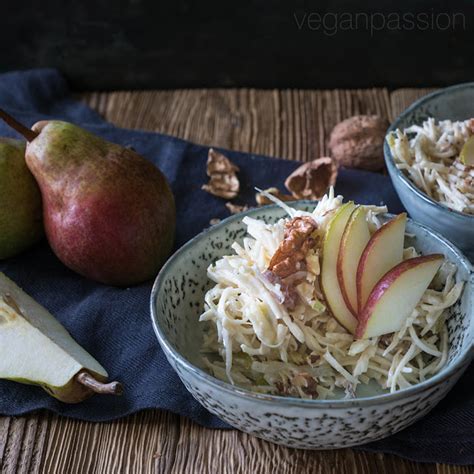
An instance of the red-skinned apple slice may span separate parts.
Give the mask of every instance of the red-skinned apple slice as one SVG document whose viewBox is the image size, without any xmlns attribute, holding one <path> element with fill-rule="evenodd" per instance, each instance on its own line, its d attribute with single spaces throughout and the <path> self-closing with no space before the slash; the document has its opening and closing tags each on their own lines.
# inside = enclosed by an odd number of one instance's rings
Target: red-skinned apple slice
<svg viewBox="0 0 474 474">
<path fill-rule="evenodd" d="M 345 303 L 353 315 L 357 318 L 357 311 L 358 307 L 356 279 L 357 269 L 361 255 L 370 239 L 370 233 L 366 218 L 366 208 L 358 206 L 352 213 L 347 223 L 341 240 L 337 264 L 337 274 L 338 280 Z"/>
<path fill-rule="evenodd" d="M 375 286 L 371 293 L 363 310 L 359 316 L 359 322 L 356 332 L 356 338 L 368 338 L 390 333 L 400 330 L 409 315 L 410 316 L 444 260 L 443 255 L 434 254 L 408 259 L 400 263 L 384 275 Z"/>
<path fill-rule="evenodd" d="M 406 214 L 402 213 L 391 220 L 382 226 L 372 235 L 363 252 L 358 265 L 356 279 L 358 303 L 358 311 L 360 314 L 366 303 L 368 297 L 375 285 L 386 272 L 402 261 L 403 256 L 405 225 L 406 227 Z"/>
<path fill-rule="evenodd" d="M 337 263 L 341 239 L 346 225 L 355 206 L 353 202 L 348 202 L 339 208 L 329 222 L 323 242 L 321 276 L 321 287 L 324 294 L 327 305 L 333 315 L 338 321 L 343 326 L 354 335 L 357 325 L 357 320 L 352 314 L 345 302 L 338 282 L 337 273 Z"/>
</svg>

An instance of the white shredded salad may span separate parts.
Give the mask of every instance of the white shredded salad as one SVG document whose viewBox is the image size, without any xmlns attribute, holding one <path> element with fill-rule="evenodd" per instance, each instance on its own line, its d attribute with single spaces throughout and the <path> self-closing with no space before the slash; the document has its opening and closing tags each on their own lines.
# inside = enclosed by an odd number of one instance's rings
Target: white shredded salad
<svg viewBox="0 0 474 474">
<path fill-rule="evenodd" d="M 454 210 L 469 214 L 474 214 L 474 167 L 464 165 L 459 159 L 460 152 L 467 139 L 474 134 L 474 119 L 463 121 L 457 121 L 445 120 L 436 122 L 434 118 L 428 118 L 421 126 L 414 125 L 402 131 L 398 129 L 387 138 L 396 164 L 399 169 L 404 171 L 412 182 L 434 200 Z"/>
<path fill-rule="evenodd" d="M 217 284 L 205 294 L 205 309 L 199 320 L 206 323 L 203 350 L 203 357 L 208 370 L 216 377 L 253 391 L 305 398 L 329 399 L 342 396 L 353 398 L 359 385 L 375 382 L 381 388 L 393 392 L 425 380 L 440 370 L 446 362 L 448 351 L 448 335 L 445 320 L 447 308 L 455 303 L 460 296 L 464 284 L 455 282 L 455 266 L 446 261 L 400 332 L 369 339 L 355 340 L 328 311 L 319 285 L 321 237 L 307 255 L 305 269 L 296 276 L 298 283 L 296 289 L 299 296 L 296 306 L 290 310 L 283 305 L 280 285 L 271 283 L 262 276 L 284 236 L 284 225 L 289 219 L 282 219 L 275 224 L 267 224 L 261 220 L 245 217 L 248 235 L 243 240 L 243 244 L 233 243 L 234 255 L 224 256 L 208 268 L 208 277 Z M 291 218 L 310 215 L 318 225 L 317 233 L 322 237 L 334 210 L 342 204 L 342 196 L 335 197 L 332 188 L 311 213 L 297 211 L 280 202 Z M 366 206 L 369 229 L 373 232 L 381 225 L 378 215 L 386 211 L 386 207 Z M 404 259 L 417 256 L 415 249 L 411 247 L 404 250 Z"/>
</svg>

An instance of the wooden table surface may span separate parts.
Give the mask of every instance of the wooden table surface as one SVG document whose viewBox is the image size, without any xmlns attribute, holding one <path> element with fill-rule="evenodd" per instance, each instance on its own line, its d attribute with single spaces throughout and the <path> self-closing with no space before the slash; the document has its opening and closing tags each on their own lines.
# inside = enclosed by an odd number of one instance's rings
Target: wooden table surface
<svg viewBox="0 0 474 474">
<path fill-rule="evenodd" d="M 156 410 L 140 413 L 118 421 L 100 424 L 66 419 L 46 412 L 22 417 L 0 417 L 0 468 L 2 473 L 30 472 L 63 473 L 188 473 L 335 473 L 339 474 L 374 473 L 441 473 L 450 474 L 473 473 L 472 468 L 418 463 L 404 460 L 392 455 L 366 453 L 349 449 L 329 451 L 305 451 L 279 447 L 234 430 L 230 431 L 205 429 L 176 415 Z M 321 91 L 303 90 L 266 91 L 242 89 L 238 90 L 196 90 L 96 93 L 83 95 L 82 99 L 106 118 L 119 126 L 167 133 L 200 143 L 292 159 L 307 160 L 326 155 L 328 134 L 337 121 L 358 113 L 380 114 L 391 120 L 409 104 L 428 90 L 403 89 L 393 92 L 383 89 Z"/>
</svg>

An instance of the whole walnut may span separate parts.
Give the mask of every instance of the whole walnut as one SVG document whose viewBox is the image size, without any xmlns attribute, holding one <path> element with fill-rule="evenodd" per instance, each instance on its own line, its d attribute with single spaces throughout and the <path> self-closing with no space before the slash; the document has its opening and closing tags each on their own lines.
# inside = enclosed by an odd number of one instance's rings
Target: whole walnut
<svg viewBox="0 0 474 474">
<path fill-rule="evenodd" d="M 347 119 L 337 124 L 331 132 L 329 145 L 333 159 L 340 165 L 345 167 L 362 169 L 372 171 L 376 171 L 380 170 L 384 167 L 383 150 L 383 143 L 389 123 L 386 119 L 376 115 L 358 115 Z"/>
</svg>

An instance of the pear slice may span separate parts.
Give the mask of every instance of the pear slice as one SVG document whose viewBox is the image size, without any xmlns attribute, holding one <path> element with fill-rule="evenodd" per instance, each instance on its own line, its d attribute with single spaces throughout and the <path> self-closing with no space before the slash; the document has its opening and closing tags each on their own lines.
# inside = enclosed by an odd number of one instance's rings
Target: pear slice
<svg viewBox="0 0 474 474">
<path fill-rule="evenodd" d="M 362 253 L 370 239 L 370 233 L 367 221 L 367 216 L 366 209 L 359 205 L 352 213 L 347 224 L 342 237 L 339 252 L 337 264 L 337 274 L 339 283 L 343 297 L 347 306 L 354 316 L 357 317 L 358 311 L 358 307 L 356 277 L 358 264 Z"/>
<path fill-rule="evenodd" d="M 463 165 L 468 166 L 474 166 L 474 136 L 470 136 L 464 144 L 461 150 L 460 155 L 460 160 Z"/>
<path fill-rule="evenodd" d="M 337 273 L 337 263 L 341 240 L 347 223 L 355 207 L 354 202 L 349 202 L 338 208 L 328 224 L 323 243 L 322 256 L 321 279 L 321 287 L 327 304 L 332 314 L 338 321 L 343 326 L 351 333 L 355 332 L 357 325 L 357 321 L 346 304 L 339 283 Z"/>
<path fill-rule="evenodd" d="M 358 302 L 358 312 L 360 313 L 364 307 L 370 293 L 380 278 L 389 270 L 402 261 L 403 255 L 406 220 L 406 213 L 403 213 L 393 218 L 378 229 L 371 237 L 360 257 L 357 270 L 356 279 Z"/>
<path fill-rule="evenodd" d="M 93 357 L 77 344 L 64 327 L 43 307 L 23 291 L 11 280 L 0 272 L 0 378 L 16 381 L 22 383 L 38 385 L 45 389 L 49 394 L 64 402 L 77 403 L 96 393 L 121 394 L 121 385 L 116 382 L 106 384 L 108 373 Z"/>
<path fill-rule="evenodd" d="M 402 328 L 408 316 L 410 316 L 444 260 L 444 256 L 440 253 L 408 259 L 400 263 L 389 271 L 381 278 L 372 291 L 362 312 L 359 317 L 359 324 L 356 331 L 356 338 L 370 338 L 398 331 Z"/>
</svg>

